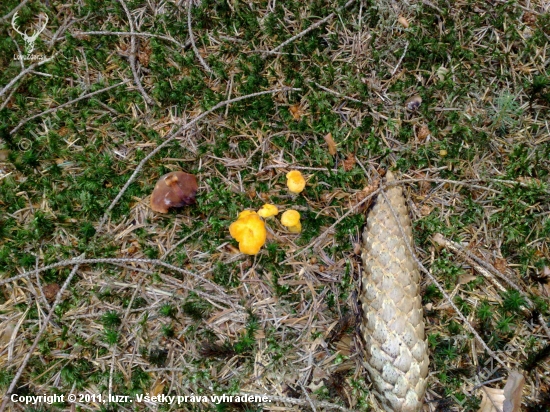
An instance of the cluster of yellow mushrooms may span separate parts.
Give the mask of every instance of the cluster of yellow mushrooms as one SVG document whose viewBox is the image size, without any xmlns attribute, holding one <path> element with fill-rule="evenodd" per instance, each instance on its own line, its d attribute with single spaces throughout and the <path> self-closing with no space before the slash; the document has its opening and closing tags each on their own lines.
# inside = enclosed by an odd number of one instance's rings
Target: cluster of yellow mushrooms
<svg viewBox="0 0 550 412">
<path fill-rule="evenodd" d="M 239 244 L 239 249 L 241 253 L 252 255 L 257 254 L 265 243 L 267 234 L 264 220 L 276 216 L 279 212 L 278 208 L 274 205 L 270 204 L 265 204 L 258 212 L 251 210 L 246 210 L 240 213 L 236 221 L 231 224 L 229 228 L 230 234 Z M 281 224 L 286 227 L 290 233 L 300 233 L 302 229 L 299 212 L 291 209 L 285 211 L 281 216 Z M 287 173 L 287 186 L 290 192 L 297 194 L 301 193 L 304 189 L 306 183 L 304 178 L 299 171 L 294 170 Z"/>
</svg>

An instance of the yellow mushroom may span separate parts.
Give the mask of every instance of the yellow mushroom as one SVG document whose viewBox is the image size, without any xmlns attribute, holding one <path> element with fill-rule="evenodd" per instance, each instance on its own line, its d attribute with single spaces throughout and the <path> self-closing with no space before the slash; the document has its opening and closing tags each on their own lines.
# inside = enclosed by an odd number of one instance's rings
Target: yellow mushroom
<svg viewBox="0 0 550 412">
<path fill-rule="evenodd" d="M 300 233 L 302 229 L 299 212 L 295 210 L 287 210 L 282 214 L 281 219 L 281 224 L 287 228 L 289 232 L 294 233 Z"/>
<path fill-rule="evenodd" d="M 239 249 L 243 254 L 253 255 L 257 254 L 265 243 L 267 235 L 264 222 L 255 211 L 245 210 L 239 214 L 238 219 L 230 225 L 229 230 L 231 236 L 239 242 Z"/>
<path fill-rule="evenodd" d="M 293 193 L 298 194 L 302 192 L 305 188 L 306 182 L 300 171 L 294 170 L 286 173 L 287 181 L 287 186 L 289 190 Z"/>
<path fill-rule="evenodd" d="M 275 216 L 279 213 L 278 209 L 275 205 L 269 204 L 264 204 L 260 210 L 258 211 L 258 215 L 262 217 L 263 218 L 268 218 L 274 216 Z"/>
</svg>

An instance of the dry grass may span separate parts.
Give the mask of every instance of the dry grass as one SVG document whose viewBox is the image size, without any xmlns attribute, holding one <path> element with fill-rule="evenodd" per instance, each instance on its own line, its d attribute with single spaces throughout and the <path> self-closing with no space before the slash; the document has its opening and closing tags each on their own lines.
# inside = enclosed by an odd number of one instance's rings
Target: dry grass
<svg viewBox="0 0 550 412">
<path fill-rule="evenodd" d="M 550 239 L 550 148 L 549 5 L 543 1 L 495 2 L 367 2 L 203 2 L 189 10 L 186 1 L 108 1 L 100 7 L 77 0 L 67 3 L 51 1 L 51 10 L 32 0 L 19 9 L 23 27 L 29 28 L 40 11 L 51 18 L 34 51 L 52 59 L 38 66 L 11 60 L 23 47 L 22 39 L 9 27 L 16 0 L 0 5 L 0 66 L 0 268 L 4 267 L 0 281 L 0 389 L 17 394 L 165 394 L 178 396 L 265 393 L 273 402 L 262 404 L 103 404 L 87 402 L 57 404 L 47 410 L 281 410 L 369 410 L 374 404 L 362 364 L 362 344 L 355 333 L 356 289 L 361 272 L 358 245 L 367 205 L 385 188 L 380 176 L 387 167 L 398 170 L 414 223 L 416 256 L 431 274 L 422 285 L 431 358 L 426 410 L 477 411 L 481 383 L 501 387 L 509 369 L 522 369 L 527 381 L 523 396 L 525 411 L 547 411 L 550 395 L 548 349 Z M 304 224 L 302 235 L 288 234 L 276 219 L 268 222 L 268 243 L 256 257 L 241 256 L 227 229 L 242 209 L 257 209 L 267 202 L 301 211 Z M 149 195 L 158 177 L 181 168 L 198 176 L 197 205 L 160 215 L 149 209 Z M 298 168 L 308 179 L 307 189 L 296 198 L 286 192 L 285 173 Z M 405 101 L 416 94 L 423 99 L 418 111 L 406 111 Z M 331 132 L 338 152 L 333 157 L 323 137 Z M 24 410 L 6 398 L 0 410 Z M 438 291 L 435 280 L 452 300 Z"/>
</svg>

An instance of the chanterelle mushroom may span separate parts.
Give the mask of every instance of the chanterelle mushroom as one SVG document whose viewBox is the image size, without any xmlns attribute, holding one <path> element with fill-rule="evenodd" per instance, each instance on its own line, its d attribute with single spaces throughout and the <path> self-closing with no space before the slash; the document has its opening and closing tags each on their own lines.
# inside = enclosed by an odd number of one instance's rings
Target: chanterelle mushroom
<svg viewBox="0 0 550 412">
<path fill-rule="evenodd" d="M 198 189 L 197 181 L 195 176 L 181 171 L 177 171 L 163 175 L 156 184 L 151 196 L 150 205 L 153 210 L 160 213 L 167 213 L 169 208 L 176 208 L 195 203 L 195 196 Z"/>
<path fill-rule="evenodd" d="M 255 211 L 245 210 L 239 214 L 238 219 L 230 225 L 229 230 L 232 237 L 239 242 L 239 249 L 243 254 L 253 255 L 257 254 L 265 243 L 266 239 L 266 234 L 265 223 Z"/>
<path fill-rule="evenodd" d="M 295 210 L 287 210 L 282 214 L 281 218 L 281 222 L 283 226 L 287 227 L 288 231 L 292 233 L 300 233 L 302 229 L 300 218 L 300 213 Z"/>
<path fill-rule="evenodd" d="M 300 171 L 296 170 L 292 170 L 286 174 L 287 180 L 287 186 L 290 191 L 295 194 L 301 193 L 305 189 L 306 182 Z"/>
</svg>

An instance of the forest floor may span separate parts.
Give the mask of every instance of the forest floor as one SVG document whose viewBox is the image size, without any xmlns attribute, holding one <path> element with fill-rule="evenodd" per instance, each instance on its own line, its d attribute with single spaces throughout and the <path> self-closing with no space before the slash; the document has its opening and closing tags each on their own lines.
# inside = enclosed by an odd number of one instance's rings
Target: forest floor
<svg viewBox="0 0 550 412">
<path fill-rule="evenodd" d="M 419 2 L 295 0 L 238 1 L 84 0 L 60 1 L 2 0 L 0 14 L 0 392 L 21 395 L 66 395 L 61 403 L 27 406 L 4 399 L 0 410 L 53 410 L 357 411 L 378 410 L 362 362 L 362 345 L 355 327 L 358 282 L 361 272 L 359 251 L 366 210 L 387 169 L 393 170 L 406 196 L 412 218 L 417 256 L 428 269 L 421 286 L 431 362 L 425 411 L 478 411 L 485 388 L 502 389 L 513 369 L 525 376 L 522 398 L 524 411 L 547 411 L 550 404 L 549 327 L 550 313 L 550 5 L 543 1 L 464 1 L 424 0 Z M 260 208 L 265 202 L 301 212 L 302 233 L 289 233 L 276 217 L 267 221 L 268 241 L 256 256 L 242 255 L 227 229 L 242 210 Z M 150 209 L 150 195 L 159 177 L 176 169 L 197 175 L 198 189 L 195 204 L 161 214 Z M 265 395 L 267 402 L 216 402 L 188 398 L 179 403 L 138 401 L 137 394 L 169 396 Z M 287 192 L 286 173 L 299 169 L 308 182 L 299 196 Z M 130 396 L 131 402 L 104 402 L 109 394 Z M 33 51 L 22 39 L 38 29 Z"/>
</svg>

